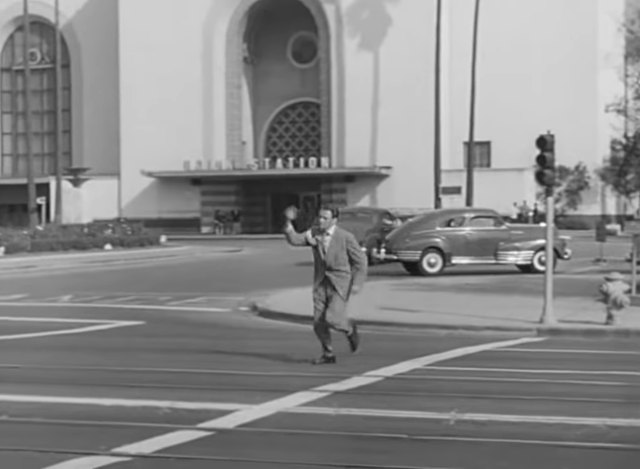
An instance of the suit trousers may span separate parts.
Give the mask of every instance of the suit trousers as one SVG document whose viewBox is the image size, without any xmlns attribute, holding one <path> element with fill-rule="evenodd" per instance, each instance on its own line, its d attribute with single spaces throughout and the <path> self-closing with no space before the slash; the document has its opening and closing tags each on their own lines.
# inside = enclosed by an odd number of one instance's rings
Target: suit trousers
<svg viewBox="0 0 640 469">
<path fill-rule="evenodd" d="M 331 329 L 348 334 L 352 331 L 352 326 L 347 316 L 347 312 L 348 300 L 344 299 L 336 290 L 331 281 L 326 276 L 314 289 L 313 293 L 314 313 L 314 331 L 322 346 L 323 353 L 328 354 L 333 354 L 331 335 Z"/>
</svg>

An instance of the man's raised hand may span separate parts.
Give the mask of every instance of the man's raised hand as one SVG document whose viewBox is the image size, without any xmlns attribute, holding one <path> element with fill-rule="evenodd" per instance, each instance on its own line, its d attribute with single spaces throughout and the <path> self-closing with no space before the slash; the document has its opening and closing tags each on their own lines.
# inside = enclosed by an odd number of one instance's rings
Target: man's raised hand
<svg viewBox="0 0 640 469">
<path fill-rule="evenodd" d="M 290 206 L 285 209 L 285 210 L 284 214 L 287 220 L 288 221 L 292 221 L 296 219 L 298 214 L 298 209 L 294 206 Z"/>
</svg>

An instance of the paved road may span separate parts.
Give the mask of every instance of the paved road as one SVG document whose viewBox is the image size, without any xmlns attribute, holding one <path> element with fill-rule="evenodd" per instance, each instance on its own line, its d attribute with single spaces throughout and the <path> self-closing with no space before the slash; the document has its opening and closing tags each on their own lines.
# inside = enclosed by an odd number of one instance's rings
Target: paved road
<svg viewBox="0 0 640 469">
<path fill-rule="evenodd" d="M 6 279 L 0 287 L 0 409 L 0 468 L 85 469 L 110 466 L 117 469 L 337 467 L 452 468 L 635 468 L 640 466 L 640 344 L 620 340 L 576 341 L 513 336 L 432 334 L 405 330 L 365 330 L 362 353 L 350 355 L 343 340 L 337 341 L 340 361 L 336 366 L 314 368 L 307 363 L 318 351 L 309 328 L 258 319 L 243 308 L 247 297 L 258 296 L 268 289 L 307 283 L 309 276 L 307 254 L 268 244 L 240 254 L 128 269 Z"/>
</svg>

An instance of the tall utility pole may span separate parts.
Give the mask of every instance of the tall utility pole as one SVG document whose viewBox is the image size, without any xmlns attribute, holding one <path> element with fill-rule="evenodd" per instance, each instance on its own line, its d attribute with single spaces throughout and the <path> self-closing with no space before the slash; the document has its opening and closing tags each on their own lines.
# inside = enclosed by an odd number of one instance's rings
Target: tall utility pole
<svg viewBox="0 0 640 469">
<path fill-rule="evenodd" d="M 475 4 L 474 21 L 472 37 L 471 77 L 470 109 L 469 124 L 469 135 L 467 149 L 467 167 L 466 190 L 466 206 L 470 207 L 473 206 L 474 192 L 474 177 L 475 143 L 474 139 L 475 123 L 476 80 L 477 45 L 478 39 L 478 28 L 479 18 L 480 0 L 476 0 Z"/>
<path fill-rule="evenodd" d="M 441 104 L 441 32 L 442 0 L 437 0 L 436 15 L 435 66 L 435 77 L 434 134 L 434 206 L 437 210 L 442 207 L 441 198 Z"/>
<path fill-rule="evenodd" d="M 54 217 L 55 223 L 62 224 L 62 188 L 63 144 L 62 129 L 63 125 L 62 114 L 62 97 L 63 93 L 62 86 L 62 47 L 60 21 L 59 0 L 55 0 L 55 77 L 56 115 L 55 123 L 56 133 L 55 177 L 55 215 Z"/>
<path fill-rule="evenodd" d="M 34 175 L 32 143 L 31 114 L 31 107 L 30 103 L 31 95 L 31 72 L 29 59 L 30 37 L 30 22 L 28 0 L 23 0 L 23 24 L 24 22 L 23 47 L 24 77 L 25 108 L 25 133 L 26 143 L 25 147 L 27 155 L 27 185 L 28 199 L 27 204 L 28 212 L 29 226 L 32 230 L 37 226 L 38 222 L 37 217 L 36 194 L 36 189 Z"/>
</svg>

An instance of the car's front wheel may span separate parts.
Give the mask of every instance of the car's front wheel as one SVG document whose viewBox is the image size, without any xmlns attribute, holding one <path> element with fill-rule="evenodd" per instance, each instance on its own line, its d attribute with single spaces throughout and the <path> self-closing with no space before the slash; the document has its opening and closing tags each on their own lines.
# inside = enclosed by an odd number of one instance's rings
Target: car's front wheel
<svg viewBox="0 0 640 469">
<path fill-rule="evenodd" d="M 544 248 L 535 252 L 532 260 L 531 267 L 531 271 L 535 273 L 541 273 L 545 272 L 547 263 L 546 260 L 546 252 Z M 557 262 L 557 256 L 554 251 L 553 260 L 553 269 L 555 270 Z"/>
<path fill-rule="evenodd" d="M 445 266 L 445 261 L 443 253 L 436 249 L 430 248 L 423 252 L 418 263 L 419 273 L 424 276 L 428 276 L 437 275 L 443 271 Z"/>
</svg>

